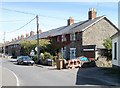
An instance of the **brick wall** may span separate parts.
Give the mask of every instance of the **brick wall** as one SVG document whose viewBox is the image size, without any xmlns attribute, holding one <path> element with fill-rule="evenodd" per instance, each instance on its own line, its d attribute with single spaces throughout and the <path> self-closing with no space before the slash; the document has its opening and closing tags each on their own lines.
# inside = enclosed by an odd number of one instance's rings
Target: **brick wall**
<svg viewBox="0 0 120 88">
<path fill-rule="evenodd" d="M 82 49 L 82 34 L 83 33 L 79 32 L 75 34 L 76 36 L 76 40 L 72 41 L 67 45 L 66 46 L 66 58 L 69 59 L 70 57 L 70 48 L 76 48 L 76 57 L 78 57 L 82 55 L 83 54 Z M 69 38 L 70 38 L 70 37 L 69 36 Z"/>
<path fill-rule="evenodd" d="M 76 57 L 77 57 L 81 56 L 83 52 L 82 51 L 82 32 L 79 32 L 75 34 L 76 36 L 76 40 L 70 41 L 70 34 L 66 34 L 65 37 L 66 35 L 66 41 L 62 42 L 63 41 L 57 41 L 57 36 L 51 38 L 52 41 L 50 42 L 52 43 L 51 48 L 51 52 L 53 53 L 57 52 L 61 52 L 61 48 L 66 47 L 66 59 L 69 59 L 70 57 L 70 48 L 76 48 Z M 54 50 L 54 48 L 56 48 L 57 46 L 58 48 Z"/>
<path fill-rule="evenodd" d="M 20 54 L 20 50 L 21 48 L 19 44 L 12 44 L 14 45 L 9 45 L 7 49 L 8 55 L 15 56 L 19 56 Z"/>
</svg>

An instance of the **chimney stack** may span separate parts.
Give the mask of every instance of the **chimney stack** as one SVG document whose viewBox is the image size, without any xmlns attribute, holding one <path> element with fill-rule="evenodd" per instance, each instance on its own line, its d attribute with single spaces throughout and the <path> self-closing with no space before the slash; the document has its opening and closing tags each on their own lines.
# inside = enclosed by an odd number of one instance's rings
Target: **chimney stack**
<svg viewBox="0 0 120 88">
<path fill-rule="evenodd" d="M 30 36 L 33 36 L 34 35 L 34 31 L 31 31 L 30 34 Z"/>
<path fill-rule="evenodd" d="M 70 25 L 74 24 L 74 18 L 73 17 L 69 17 L 68 21 L 67 19 L 68 25 Z"/>
<path fill-rule="evenodd" d="M 14 41 L 14 39 L 11 40 Z"/>
<path fill-rule="evenodd" d="M 24 39 L 24 35 L 21 35 L 21 39 Z"/>
<path fill-rule="evenodd" d="M 17 39 L 18 38 L 13 39 L 16 41 Z"/>
<path fill-rule="evenodd" d="M 30 34 L 26 33 L 26 37 L 30 36 L 28 35 Z"/>
<path fill-rule="evenodd" d="M 42 30 L 40 29 L 38 30 L 39 34 L 42 33 Z"/>
<path fill-rule="evenodd" d="M 97 14 L 96 10 L 94 8 L 90 8 L 88 12 L 88 19 L 90 20 L 96 18 L 96 14 Z"/>
<path fill-rule="evenodd" d="M 18 41 L 20 38 L 20 36 L 18 36 Z"/>
</svg>

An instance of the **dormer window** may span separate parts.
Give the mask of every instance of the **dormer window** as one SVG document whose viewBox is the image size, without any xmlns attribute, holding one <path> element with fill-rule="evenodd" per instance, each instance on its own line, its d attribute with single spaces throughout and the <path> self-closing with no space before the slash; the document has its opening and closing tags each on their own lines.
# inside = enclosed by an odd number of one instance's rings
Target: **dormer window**
<svg viewBox="0 0 120 88">
<path fill-rule="evenodd" d="M 70 40 L 73 41 L 75 40 L 75 32 L 74 34 L 70 34 Z"/>
</svg>

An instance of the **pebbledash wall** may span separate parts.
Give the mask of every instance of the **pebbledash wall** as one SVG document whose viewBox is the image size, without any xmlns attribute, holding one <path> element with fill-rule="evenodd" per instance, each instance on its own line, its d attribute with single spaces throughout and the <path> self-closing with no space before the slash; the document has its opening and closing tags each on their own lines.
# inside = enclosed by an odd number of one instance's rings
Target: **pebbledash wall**
<svg viewBox="0 0 120 88">
<path fill-rule="evenodd" d="M 119 68 L 120 70 L 120 0 L 118 3 L 118 24 L 119 32 L 117 33 L 111 37 L 112 39 L 112 64 L 114 68 Z"/>
<path fill-rule="evenodd" d="M 120 0 L 118 3 L 118 27 L 120 30 Z"/>
<path fill-rule="evenodd" d="M 112 64 L 114 68 L 118 68 L 119 67 L 120 69 L 120 30 L 119 32 L 112 36 Z"/>
</svg>

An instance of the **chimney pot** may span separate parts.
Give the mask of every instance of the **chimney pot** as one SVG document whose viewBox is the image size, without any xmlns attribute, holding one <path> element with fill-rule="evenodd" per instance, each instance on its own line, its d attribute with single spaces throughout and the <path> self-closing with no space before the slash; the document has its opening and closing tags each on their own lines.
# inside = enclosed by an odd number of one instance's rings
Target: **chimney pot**
<svg viewBox="0 0 120 88">
<path fill-rule="evenodd" d="M 20 38 L 20 36 L 18 36 L 18 41 Z"/>
<path fill-rule="evenodd" d="M 40 29 L 38 30 L 39 34 L 42 33 L 42 30 Z"/>
<path fill-rule="evenodd" d="M 24 35 L 21 35 L 21 39 L 25 38 L 24 37 Z"/>
<path fill-rule="evenodd" d="M 14 39 L 11 40 L 14 41 Z"/>
<path fill-rule="evenodd" d="M 14 39 L 17 40 L 17 38 Z"/>
<path fill-rule="evenodd" d="M 96 18 L 96 14 L 97 14 L 96 10 L 93 8 L 89 8 L 88 15 L 88 19 L 90 20 Z"/>
<path fill-rule="evenodd" d="M 31 31 L 30 34 L 30 36 L 33 36 L 34 35 L 34 31 Z"/>
<path fill-rule="evenodd" d="M 27 33 L 26 36 L 27 37 L 30 35 Z"/>
<path fill-rule="evenodd" d="M 70 25 L 74 24 L 74 18 L 73 17 L 69 17 L 68 21 L 68 25 Z"/>
</svg>

